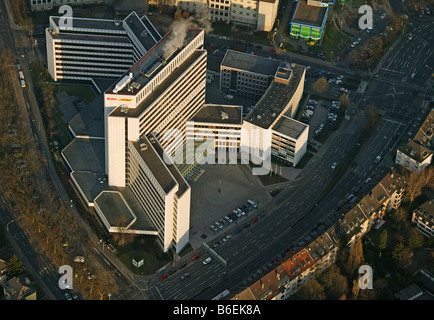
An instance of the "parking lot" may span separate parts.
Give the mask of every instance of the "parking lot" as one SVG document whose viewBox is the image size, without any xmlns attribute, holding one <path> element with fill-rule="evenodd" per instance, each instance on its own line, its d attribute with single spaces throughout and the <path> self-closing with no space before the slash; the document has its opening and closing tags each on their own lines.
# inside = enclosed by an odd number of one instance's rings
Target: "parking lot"
<svg viewBox="0 0 434 320">
<path fill-rule="evenodd" d="M 230 165 L 206 165 L 202 167 L 205 171 L 197 181 L 190 183 L 194 196 L 191 201 L 190 230 L 190 243 L 194 249 L 199 248 L 202 242 L 209 242 L 215 239 L 226 236 L 229 232 L 233 234 L 241 227 L 255 218 L 255 214 L 257 210 L 253 205 L 243 207 L 242 213 L 239 209 L 236 214 L 234 211 L 246 204 L 249 199 L 253 202 L 260 208 L 268 201 L 269 196 L 263 187 L 254 176 L 247 176 L 247 170 L 242 170 L 239 163 Z"/>
</svg>

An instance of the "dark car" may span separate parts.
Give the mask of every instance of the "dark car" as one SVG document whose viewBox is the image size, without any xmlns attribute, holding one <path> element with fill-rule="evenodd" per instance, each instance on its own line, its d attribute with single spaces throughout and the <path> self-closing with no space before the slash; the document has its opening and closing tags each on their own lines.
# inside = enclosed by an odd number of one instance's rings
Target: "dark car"
<svg viewBox="0 0 434 320">
<path fill-rule="evenodd" d="M 190 274 L 188 273 L 186 273 L 181 276 L 181 280 L 187 280 L 185 279 L 189 278 Z"/>
<path fill-rule="evenodd" d="M 257 222 L 258 220 L 258 219 L 256 216 L 255 218 L 251 220 L 251 222 L 252 224 Z"/>
<path fill-rule="evenodd" d="M 163 274 L 165 275 L 160 276 L 160 281 L 162 281 L 168 278 L 169 275 L 167 274 Z"/>
<path fill-rule="evenodd" d="M 240 228 L 236 230 L 235 233 L 236 234 L 237 234 L 241 233 L 243 229 L 241 228 Z"/>
<path fill-rule="evenodd" d="M 192 259 L 193 260 L 197 260 L 200 256 L 201 255 L 197 254 L 193 256 Z"/>
<path fill-rule="evenodd" d="M 343 61 L 345 59 L 346 55 L 346 53 L 345 55 L 344 53 L 340 55 L 338 59 L 341 61 Z"/>
<path fill-rule="evenodd" d="M 178 266 L 179 271 L 180 270 L 186 266 L 187 264 L 186 263 L 182 263 L 182 264 Z"/>
</svg>

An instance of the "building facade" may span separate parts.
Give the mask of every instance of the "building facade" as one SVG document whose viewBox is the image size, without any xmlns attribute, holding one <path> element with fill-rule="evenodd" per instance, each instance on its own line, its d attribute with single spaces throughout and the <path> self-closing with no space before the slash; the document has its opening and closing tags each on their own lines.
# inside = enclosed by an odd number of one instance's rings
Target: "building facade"
<svg viewBox="0 0 434 320">
<path fill-rule="evenodd" d="M 279 0 L 180 0 L 176 0 L 173 5 L 185 11 L 195 13 L 203 13 L 203 7 L 207 8 L 210 20 L 214 22 L 223 22 L 246 27 L 251 31 L 272 31 L 277 15 L 279 4 Z"/>
<path fill-rule="evenodd" d="M 149 50 L 160 40 L 161 36 L 145 15 L 141 18 L 134 11 L 123 20 L 92 19 L 75 17 L 70 20 L 71 26 L 63 26 L 62 17 L 49 17 L 49 27 L 46 31 L 47 64 L 48 70 L 54 81 L 65 79 L 82 80 L 88 80 L 96 78 L 108 78 L 115 79 L 120 77 L 128 70 Z"/>
<path fill-rule="evenodd" d="M 91 4 L 106 5 L 113 5 L 114 1 L 115 0 L 29 0 L 31 10 L 34 11 L 41 11 L 50 10 L 56 7 L 58 7 L 64 5 L 72 5 L 70 6 L 79 5 L 87 5 Z"/>
<path fill-rule="evenodd" d="M 313 44 L 320 41 L 324 32 L 330 6 L 335 4 L 336 0 L 295 0 L 296 3 L 294 9 L 290 22 L 290 36 L 295 39 L 299 39 Z"/>
<path fill-rule="evenodd" d="M 267 59 L 267 58 L 233 50 L 227 50 L 220 66 L 220 91 L 229 94 L 245 98 L 259 100 L 263 95 L 274 78 L 276 71 L 282 62 L 274 59 Z"/>
<path fill-rule="evenodd" d="M 422 233 L 425 237 L 429 238 L 434 236 L 434 206 L 431 199 L 417 208 L 413 211 L 411 220 L 416 226 L 418 231 Z"/>
</svg>

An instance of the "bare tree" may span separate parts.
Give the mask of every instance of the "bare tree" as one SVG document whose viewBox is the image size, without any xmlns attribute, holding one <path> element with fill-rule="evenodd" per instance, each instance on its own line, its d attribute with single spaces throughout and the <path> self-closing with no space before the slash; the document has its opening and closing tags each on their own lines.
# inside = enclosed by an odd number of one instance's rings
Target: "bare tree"
<svg viewBox="0 0 434 320">
<path fill-rule="evenodd" d="M 324 77 L 320 77 L 312 86 L 312 88 L 316 93 L 321 94 L 325 92 L 328 89 L 329 85 L 327 81 Z"/>
</svg>

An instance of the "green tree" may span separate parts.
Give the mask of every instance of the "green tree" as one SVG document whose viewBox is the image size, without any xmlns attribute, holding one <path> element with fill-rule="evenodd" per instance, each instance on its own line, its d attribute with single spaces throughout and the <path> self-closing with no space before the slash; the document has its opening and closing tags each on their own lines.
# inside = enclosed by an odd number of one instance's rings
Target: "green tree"
<svg viewBox="0 0 434 320">
<path fill-rule="evenodd" d="M 13 256 L 12 256 L 10 260 L 6 263 L 7 267 L 7 275 L 9 279 L 10 279 L 24 272 L 24 268 L 21 260 L 15 255 Z"/>
<path fill-rule="evenodd" d="M 412 253 L 410 249 L 405 247 L 403 243 L 399 242 L 394 248 L 392 252 L 392 257 L 401 267 L 407 265 L 410 261 L 411 257 L 411 253 Z"/>
<path fill-rule="evenodd" d="M 381 251 L 382 250 L 386 249 L 387 245 L 388 236 L 387 231 L 385 228 L 381 233 L 380 236 L 380 241 L 378 247 Z"/>
<path fill-rule="evenodd" d="M 413 249 L 418 248 L 422 246 L 424 241 L 423 235 L 415 229 L 413 229 L 412 232 L 411 236 L 410 236 L 408 244 L 409 248 L 413 250 Z"/>
</svg>

